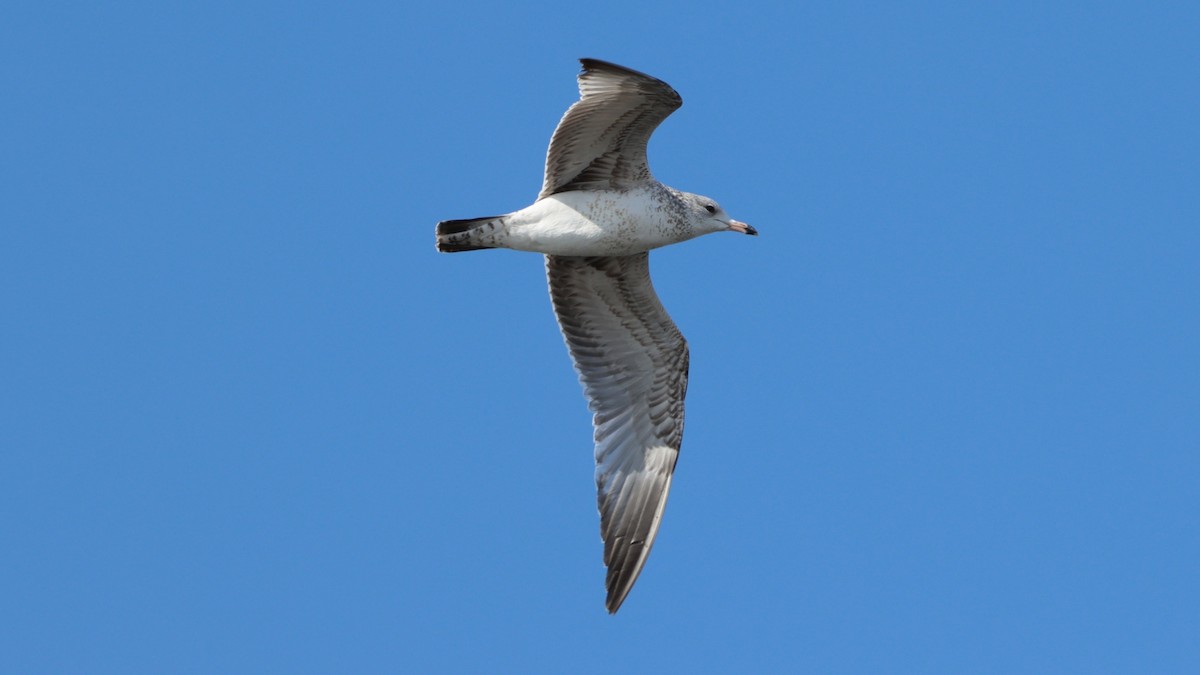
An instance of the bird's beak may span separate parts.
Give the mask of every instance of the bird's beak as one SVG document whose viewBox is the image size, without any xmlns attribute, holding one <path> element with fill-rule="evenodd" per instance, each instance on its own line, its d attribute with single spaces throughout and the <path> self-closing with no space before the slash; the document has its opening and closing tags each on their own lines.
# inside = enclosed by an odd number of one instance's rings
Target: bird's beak
<svg viewBox="0 0 1200 675">
<path fill-rule="evenodd" d="M 749 235 L 756 236 L 759 234 L 753 226 L 743 222 L 735 220 L 729 220 L 729 229 L 732 231 L 738 232 Z"/>
</svg>

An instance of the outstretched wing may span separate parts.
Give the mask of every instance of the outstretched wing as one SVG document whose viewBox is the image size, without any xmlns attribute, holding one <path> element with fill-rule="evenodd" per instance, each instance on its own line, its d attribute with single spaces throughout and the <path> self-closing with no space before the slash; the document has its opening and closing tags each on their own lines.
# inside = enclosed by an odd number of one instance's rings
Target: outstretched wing
<svg viewBox="0 0 1200 675">
<path fill-rule="evenodd" d="M 607 610 L 615 613 L 631 589 L 645 563 L 660 524 L 682 438 L 689 359 L 687 343 L 662 306 L 650 283 L 647 253 L 616 257 L 578 257 L 546 256 L 551 297 L 559 323 L 594 416 L 596 477 L 607 578 Z"/>
<path fill-rule="evenodd" d="M 584 69 L 578 77 L 581 98 L 568 109 L 555 131 L 548 151 L 543 188 L 538 198 L 569 190 L 622 189 L 651 179 L 646 154 L 648 140 L 659 124 L 683 103 L 679 94 L 664 82 L 639 72 L 596 59 L 580 59 Z"/>
</svg>

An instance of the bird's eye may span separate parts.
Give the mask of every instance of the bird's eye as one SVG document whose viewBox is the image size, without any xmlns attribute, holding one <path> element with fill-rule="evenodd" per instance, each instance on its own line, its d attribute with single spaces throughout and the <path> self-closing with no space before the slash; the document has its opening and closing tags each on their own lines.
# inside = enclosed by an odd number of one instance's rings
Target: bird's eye
<svg viewBox="0 0 1200 675">
<path fill-rule="evenodd" d="M 715 214 L 717 209 L 715 205 L 711 203 L 705 204 L 705 208 L 709 214 Z"/>
</svg>

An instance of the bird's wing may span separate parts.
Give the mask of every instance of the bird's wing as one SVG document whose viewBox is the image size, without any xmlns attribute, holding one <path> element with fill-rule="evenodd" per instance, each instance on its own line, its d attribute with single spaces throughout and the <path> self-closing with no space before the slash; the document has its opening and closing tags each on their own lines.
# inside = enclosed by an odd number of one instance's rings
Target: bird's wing
<svg viewBox="0 0 1200 675">
<path fill-rule="evenodd" d="M 687 343 L 660 303 L 650 281 L 647 252 L 621 257 L 579 257 L 547 256 L 549 288 L 556 315 L 594 416 L 596 477 L 607 578 L 607 611 L 616 612 L 642 570 L 660 524 L 682 438 L 689 359 Z"/>
<path fill-rule="evenodd" d="M 581 59 L 583 69 L 578 79 L 581 98 L 569 108 L 554 132 L 547 155 L 544 182 L 539 198 L 564 191 L 598 189 L 623 189 L 651 179 L 646 154 L 648 139 L 660 123 L 683 104 L 680 95 L 664 82 L 636 71 L 595 59 Z"/>
</svg>

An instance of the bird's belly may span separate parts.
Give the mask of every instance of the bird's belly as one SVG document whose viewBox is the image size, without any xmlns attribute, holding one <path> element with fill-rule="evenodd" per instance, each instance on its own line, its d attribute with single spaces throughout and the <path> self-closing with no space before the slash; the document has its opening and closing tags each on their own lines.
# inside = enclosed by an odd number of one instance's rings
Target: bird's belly
<svg viewBox="0 0 1200 675">
<path fill-rule="evenodd" d="M 549 196 L 507 217 L 504 245 L 509 248 L 565 256 L 603 256 L 628 255 L 688 239 L 656 203 L 637 193 L 595 192 L 568 192 Z"/>
</svg>

